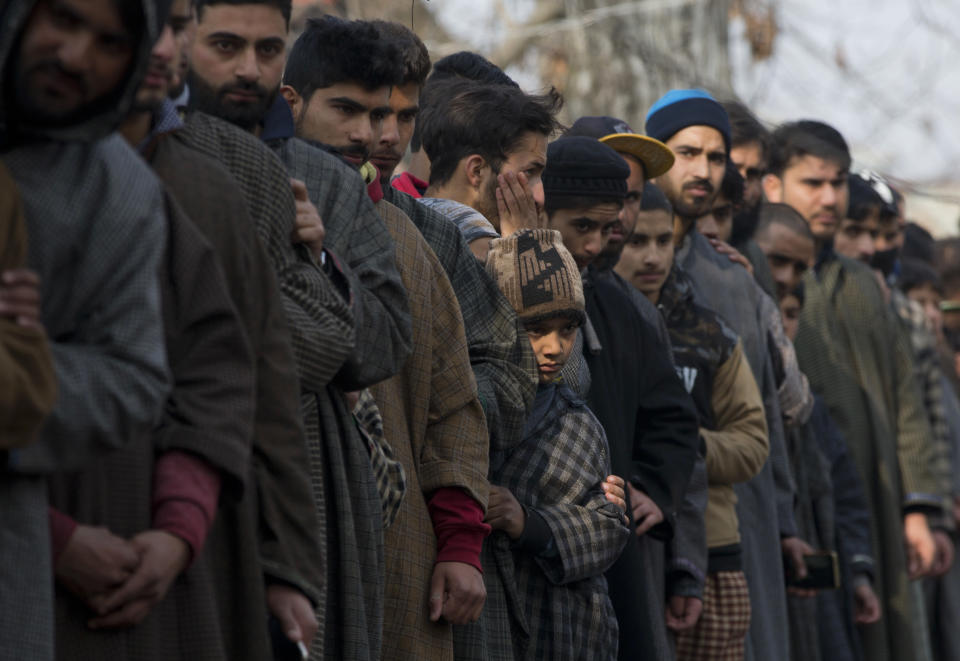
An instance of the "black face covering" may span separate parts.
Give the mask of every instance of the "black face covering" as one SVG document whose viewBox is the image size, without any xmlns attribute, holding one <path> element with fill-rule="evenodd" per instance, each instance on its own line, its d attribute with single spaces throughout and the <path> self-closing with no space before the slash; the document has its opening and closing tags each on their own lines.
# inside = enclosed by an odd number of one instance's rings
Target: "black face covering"
<svg viewBox="0 0 960 661">
<path fill-rule="evenodd" d="M 875 252 L 871 260 L 871 266 L 881 271 L 885 277 L 889 277 L 895 270 L 899 255 L 898 249 L 894 248 L 888 250 Z"/>
</svg>

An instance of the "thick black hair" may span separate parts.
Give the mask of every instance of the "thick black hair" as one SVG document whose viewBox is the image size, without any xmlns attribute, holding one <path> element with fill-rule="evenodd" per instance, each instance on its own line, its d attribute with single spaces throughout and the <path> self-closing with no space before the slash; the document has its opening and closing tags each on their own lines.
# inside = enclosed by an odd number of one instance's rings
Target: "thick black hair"
<svg viewBox="0 0 960 661">
<path fill-rule="evenodd" d="M 498 67 L 481 55 L 470 51 L 460 51 L 440 59 L 434 65 L 431 81 L 438 81 L 453 78 L 462 78 L 488 84 L 508 85 L 519 88 L 518 84 Z"/>
<path fill-rule="evenodd" d="M 431 162 L 430 185 L 443 184 L 451 179 L 461 161 L 470 155 L 480 154 L 496 173 L 528 132 L 551 136 L 558 128 L 556 114 L 562 106 L 562 97 L 553 87 L 544 95 L 530 95 L 515 87 L 504 85 L 486 85 L 461 79 L 455 79 L 433 83 L 432 78 L 421 95 L 421 112 L 418 122 L 423 147 Z"/>
<path fill-rule="evenodd" d="M 907 258 L 918 259 L 933 265 L 935 261 L 936 249 L 936 242 L 932 235 L 925 229 L 915 223 L 911 222 L 904 227 L 904 239 L 901 257 L 905 259 Z"/>
<path fill-rule="evenodd" d="M 857 222 L 863 221 L 875 210 L 879 209 L 884 205 L 884 201 L 868 182 L 858 174 L 854 173 L 848 177 L 849 191 L 849 203 L 846 217 Z"/>
<path fill-rule="evenodd" d="M 792 232 L 815 243 L 816 240 L 806 220 L 792 207 L 786 204 L 768 202 L 761 205 L 759 212 L 757 229 L 755 237 L 763 237 L 773 225 L 782 225 Z"/>
<path fill-rule="evenodd" d="M 781 177 L 793 159 L 812 156 L 835 163 L 845 170 L 850 170 L 851 158 L 848 146 L 842 135 L 834 128 L 822 122 L 811 120 L 801 120 L 780 125 L 771 135 L 767 157 L 767 172 Z"/>
<path fill-rule="evenodd" d="M 519 89 L 519 85 L 498 67 L 481 55 L 470 51 L 461 51 L 442 58 L 434 63 L 432 73 L 426 83 L 426 87 L 450 80 L 472 80 L 483 84 L 506 85 Z M 420 132 L 421 121 L 416 123 L 411 140 L 411 152 L 417 152 L 423 147 Z"/>
<path fill-rule="evenodd" d="M 673 208 L 669 200 L 663 191 L 651 181 L 647 181 L 644 185 L 641 202 L 641 211 L 654 211 L 658 210 L 665 211 L 668 215 L 673 216 Z"/>
<path fill-rule="evenodd" d="M 198 21 L 202 21 L 203 10 L 208 6 L 225 5 L 264 5 L 276 8 L 280 11 L 284 18 L 288 29 L 291 17 L 292 9 L 292 0 L 193 0 L 193 4 L 196 10 Z"/>
<path fill-rule="evenodd" d="M 932 286 L 934 290 L 943 295 L 943 285 L 940 277 L 932 266 L 924 261 L 910 258 L 905 258 L 901 260 L 901 267 L 899 281 L 899 286 L 903 292 L 908 292 L 911 290 L 922 286 L 928 284 Z"/>
<path fill-rule="evenodd" d="M 761 152 L 764 156 L 767 151 L 770 133 L 759 120 L 745 105 L 738 101 L 731 100 L 720 103 L 727 112 L 731 128 L 731 147 L 737 147 L 753 143 L 759 143 Z"/>
<path fill-rule="evenodd" d="M 431 62 L 427 48 L 419 37 L 411 30 L 400 23 L 381 20 L 368 21 L 379 31 L 382 38 L 392 44 L 397 49 L 403 69 L 402 77 L 399 84 L 404 85 L 413 82 L 422 88 L 431 70 Z"/>
<path fill-rule="evenodd" d="M 349 21 L 328 15 L 317 19 L 310 19 L 303 32 L 293 45 L 288 55 L 283 80 L 284 84 L 291 86 L 305 99 L 309 100 L 315 90 L 325 88 L 341 82 L 356 83 L 368 90 L 399 84 L 403 75 L 403 67 L 398 48 L 391 42 L 382 38 L 378 30 L 368 21 Z"/>
</svg>

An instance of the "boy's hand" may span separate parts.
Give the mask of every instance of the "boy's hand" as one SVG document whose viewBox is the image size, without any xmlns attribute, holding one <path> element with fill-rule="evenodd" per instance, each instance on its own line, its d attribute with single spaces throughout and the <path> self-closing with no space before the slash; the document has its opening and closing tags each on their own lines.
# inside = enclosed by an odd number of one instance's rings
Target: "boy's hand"
<svg viewBox="0 0 960 661">
<path fill-rule="evenodd" d="M 489 494 L 486 521 L 492 528 L 504 530 L 512 540 L 518 539 L 524 531 L 526 514 L 521 506 L 512 493 L 507 488 L 491 485 Z"/>
<path fill-rule="evenodd" d="M 606 499 L 617 506 L 626 513 L 625 488 L 625 483 L 622 477 L 614 475 L 610 475 L 605 478 L 602 486 Z"/>
<path fill-rule="evenodd" d="M 638 537 L 642 536 L 656 525 L 662 522 L 664 519 L 663 513 L 653 500 L 645 493 L 636 488 L 631 484 L 627 484 L 630 498 L 633 519 L 636 526 L 635 532 Z"/>
</svg>

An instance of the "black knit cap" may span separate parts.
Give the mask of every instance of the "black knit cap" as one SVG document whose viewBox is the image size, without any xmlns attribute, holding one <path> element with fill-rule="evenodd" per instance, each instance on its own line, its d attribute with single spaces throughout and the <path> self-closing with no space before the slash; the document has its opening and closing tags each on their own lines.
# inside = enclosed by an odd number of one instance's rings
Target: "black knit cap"
<svg viewBox="0 0 960 661">
<path fill-rule="evenodd" d="M 627 179 L 630 175 L 630 170 L 625 160 L 609 146 L 592 138 L 581 136 L 561 137 L 548 146 L 546 166 L 542 176 L 545 198 L 555 200 L 559 198 L 596 198 L 600 200 L 625 200 L 627 192 Z"/>
</svg>

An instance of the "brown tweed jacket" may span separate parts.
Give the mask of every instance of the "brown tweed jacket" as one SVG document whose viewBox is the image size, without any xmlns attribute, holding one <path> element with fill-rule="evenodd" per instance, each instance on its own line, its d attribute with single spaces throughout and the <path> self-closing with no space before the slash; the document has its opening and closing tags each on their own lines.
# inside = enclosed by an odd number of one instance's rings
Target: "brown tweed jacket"
<svg viewBox="0 0 960 661">
<path fill-rule="evenodd" d="M 396 244 L 396 261 L 409 297 L 412 319 L 414 352 L 398 375 L 371 388 L 384 419 L 384 433 L 408 475 L 407 493 L 394 524 L 385 531 L 386 580 L 383 658 L 398 660 L 453 660 L 452 630 L 448 624 L 428 621 L 429 587 L 436 555 L 436 540 L 426 503 L 432 492 L 441 487 L 460 487 L 485 506 L 488 493 L 487 479 L 488 441 L 487 429 L 469 359 L 463 322 L 455 294 L 441 265 L 410 219 L 399 209 L 383 199 L 375 206 Z"/>
</svg>

